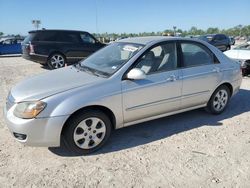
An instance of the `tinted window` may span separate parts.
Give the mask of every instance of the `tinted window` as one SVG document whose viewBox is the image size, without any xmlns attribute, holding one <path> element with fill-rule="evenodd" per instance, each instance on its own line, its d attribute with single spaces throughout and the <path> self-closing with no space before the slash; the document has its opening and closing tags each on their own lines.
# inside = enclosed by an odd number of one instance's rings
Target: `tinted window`
<svg viewBox="0 0 250 188">
<path fill-rule="evenodd" d="M 183 57 L 183 66 L 186 67 L 197 66 L 205 64 L 213 64 L 213 56 L 211 52 L 205 47 L 203 45 L 191 43 L 182 43 L 181 46 Z"/>
<path fill-rule="evenodd" d="M 56 41 L 57 39 L 57 33 L 55 32 L 38 32 L 34 38 L 34 41 Z"/>
<path fill-rule="evenodd" d="M 80 34 L 80 35 L 82 42 L 86 43 L 90 43 L 94 44 L 95 42 L 94 38 L 90 36 L 90 35 L 86 33 L 84 33 Z"/>
<path fill-rule="evenodd" d="M 169 44 L 160 45 L 153 48 L 149 51 L 147 51 L 138 61 L 138 65 L 137 63 L 136 68 L 140 68 L 142 70 L 147 74 L 149 74 L 157 72 L 172 70 L 177 68 L 177 59 L 176 44 L 174 43 L 167 43 Z"/>
<path fill-rule="evenodd" d="M 36 33 L 29 33 L 29 35 L 25 38 L 23 42 L 26 43 L 30 42 L 31 41 L 32 41 L 35 36 Z"/>
<path fill-rule="evenodd" d="M 61 38 L 63 38 L 59 41 L 69 42 L 74 43 L 79 43 L 79 34 L 75 33 L 66 32 L 64 33 L 63 34 Z"/>
</svg>

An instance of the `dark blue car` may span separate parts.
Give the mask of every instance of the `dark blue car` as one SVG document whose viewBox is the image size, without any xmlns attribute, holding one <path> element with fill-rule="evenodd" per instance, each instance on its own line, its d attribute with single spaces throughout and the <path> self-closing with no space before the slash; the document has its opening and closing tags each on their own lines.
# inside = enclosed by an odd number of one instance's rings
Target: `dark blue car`
<svg viewBox="0 0 250 188">
<path fill-rule="evenodd" d="M 0 39 L 0 55 L 15 54 L 21 54 L 22 52 L 21 45 L 22 39 L 12 38 L 3 38 L 5 39 Z"/>
</svg>

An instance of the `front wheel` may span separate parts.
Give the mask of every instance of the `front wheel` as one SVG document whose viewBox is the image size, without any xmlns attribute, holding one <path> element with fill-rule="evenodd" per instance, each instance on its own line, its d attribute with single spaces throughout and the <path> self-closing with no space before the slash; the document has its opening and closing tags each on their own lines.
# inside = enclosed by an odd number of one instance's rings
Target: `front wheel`
<svg viewBox="0 0 250 188">
<path fill-rule="evenodd" d="M 208 103 L 207 104 L 206 110 L 214 114 L 218 114 L 222 113 L 225 109 L 229 101 L 230 97 L 230 92 L 228 87 L 224 85 L 223 85 L 218 88 L 217 88 L 211 97 Z"/>
<path fill-rule="evenodd" d="M 97 150 L 103 146 L 108 139 L 110 135 L 111 131 L 111 122 L 107 115 L 100 111 L 94 110 L 90 110 L 92 111 L 85 111 L 78 115 L 70 119 L 65 126 L 66 126 L 65 130 L 63 132 L 63 136 L 66 143 L 66 147 L 75 153 L 80 154 L 88 154 L 93 152 Z"/>
<path fill-rule="evenodd" d="M 64 67 L 66 63 L 66 59 L 65 58 L 62 54 L 56 53 L 54 54 L 52 54 L 49 58 L 47 63 L 50 68 L 52 69 L 56 69 Z"/>
</svg>

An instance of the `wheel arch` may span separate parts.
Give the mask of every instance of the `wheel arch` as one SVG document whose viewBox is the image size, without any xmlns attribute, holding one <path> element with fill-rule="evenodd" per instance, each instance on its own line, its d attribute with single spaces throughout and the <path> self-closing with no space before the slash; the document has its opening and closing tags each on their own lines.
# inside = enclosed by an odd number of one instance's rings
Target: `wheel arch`
<svg viewBox="0 0 250 188">
<path fill-rule="evenodd" d="M 225 82 L 223 83 L 222 83 L 218 86 L 217 86 L 213 92 L 213 93 L 220 87 L 224 85 L 227 87 L 228 87 L 228 88 L 230 92 L 230 98 L 232 96 L 233 92 L 233 88 L 232 84 L 228 83 L 230 82 Z"/>
<path fill-rule="evenodd" d="M 104 106 L 98 105 L 90 105 L 92 106 L 87 106 L 79 109 L 77 110 L 69 116 L 63 125 L 61 133 L 62 134 L 65 129 L 67 124 L 70 120 L 71 119 L 73 118 L 79 114 L 85 112 L 83 111 L 92 110 L 98 110 L 106 114 L 110 119 L 112 125 L 112 129 L 115 129 L 116 127 L 116 119 L 114 113 L 108 108 Z"/>
</svg>

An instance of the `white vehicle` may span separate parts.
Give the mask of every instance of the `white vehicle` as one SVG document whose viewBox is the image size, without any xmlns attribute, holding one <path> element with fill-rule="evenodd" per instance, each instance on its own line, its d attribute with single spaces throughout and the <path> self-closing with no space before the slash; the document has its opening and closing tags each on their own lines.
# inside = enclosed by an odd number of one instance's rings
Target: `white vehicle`
<svg viewBox="0 0 250 188">
<path fill-rule="evenodd" d="M 249 75 L 250 73 L 250 41 L 247 42 L 236 47 L 235 48 L 225 52 L 223 53 L 228 56 L 228 57 L 237 61 L 241 64 L 242 72 L 243 76 Z"/>
</svg>

